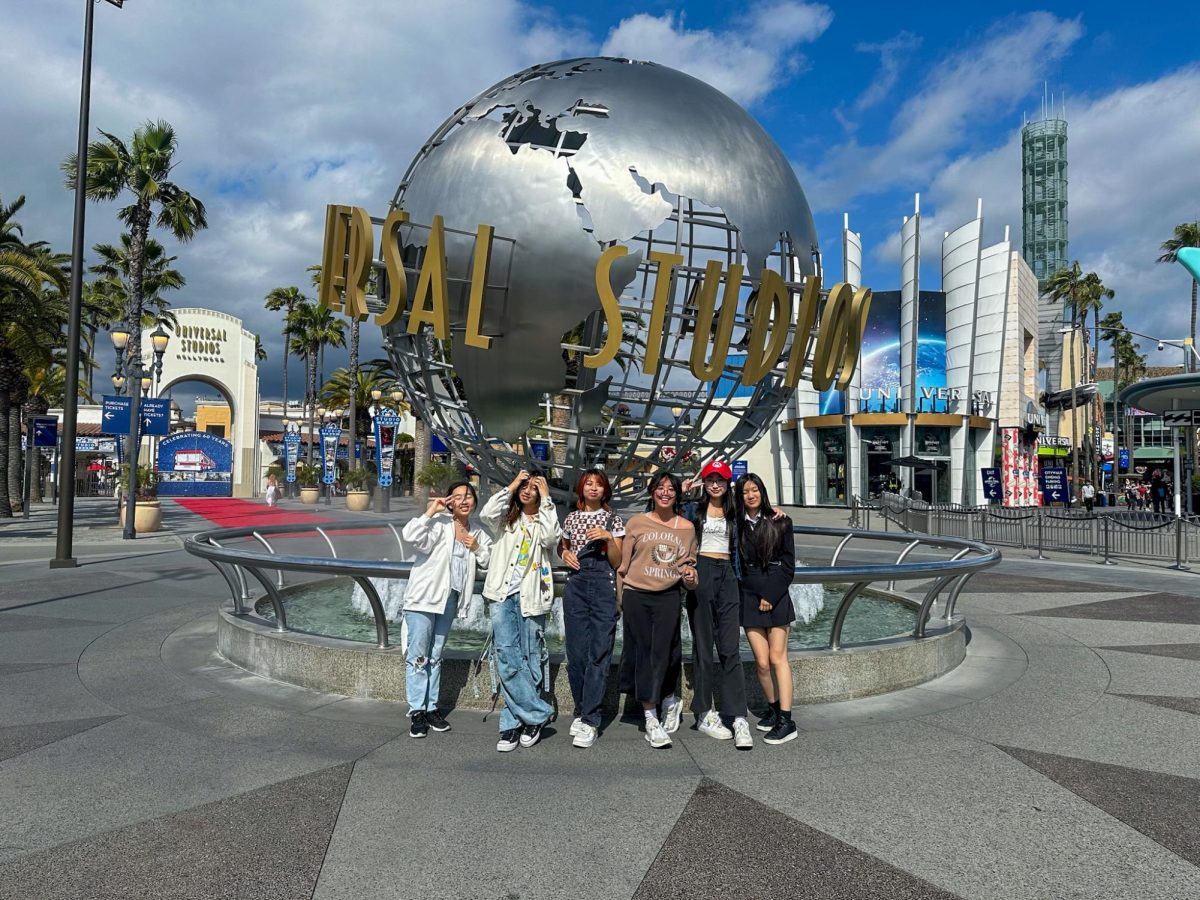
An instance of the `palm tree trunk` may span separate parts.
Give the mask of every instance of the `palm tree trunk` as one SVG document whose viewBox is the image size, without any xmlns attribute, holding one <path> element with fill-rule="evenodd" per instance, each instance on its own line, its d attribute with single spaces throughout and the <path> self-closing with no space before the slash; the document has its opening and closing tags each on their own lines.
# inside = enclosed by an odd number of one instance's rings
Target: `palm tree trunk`
<svg viewBox="0 0 1200 900">
<path fill-rule="evenodd" d="M 348 469 L 353 470 L 359 468 L 359 461 L 356 457 L 355 452 L 357 439 L 357 412 L 360 335 L 360 320 L 354 317 L 351 322 L 351 332 L 348 389 L 348 404 L 350 444 Z"/>
<path fill-rule="evenodd" d="M 294 303 L 286 304 L 285 323 L 283 334 L 284 340 L 283 367 L 283 379 L 282 383 L 283 395 L 283 416 L 287 418 L 288 394 L 288 375 L 289 353 L 290 336 L 288 330 L 292 319 L 294 308 Z"/>
<path fill-rule="evenodd" d="M 1079 489 L 1079 461 L 1080 449 L 1078 443 L 1077 424 L 1078 418 L 1076 405 L 1077 401 L 1076 385 L 1077 381 L 1078 321 L 1077 308 L 1073 304 L 1072 313 L 1070 366 L 1071 394 L 1071 410 L 1070 417 L 1071 433 L 1072 481 L 1070 494 L 1074 495 Z"/>
<path fill-rule="evenodd" d="M 9 456 L 9 438 L 11 399 L 8 388 L 0 383 L 0 472 L 7 472 Z M 0 517 L 12 518 L 13 512 L 6 484 L 5 489 L 0 491 Z M 0 370 L 0 379 L 4 378 L 4 373 Z"/>
<path fill-rule="evenodd" d="M 150 204 L 148 200 L 139 200 L 131 222 L 129 257 L 129 306 L 126 324 L 130 330 L 127 358 L 139 366 L 141 362 L 141 343 L 142 317 L 144 309 L 144 257 L 151 217 Z"/>
<path fill-rule="evenodd" d="M 1196 280 L 1192 278 L 1191 291 L 1191 310 L 1190 333 L 1193 351 L 1196 349 L 1198 285 Z M 1196 371 L 1195 362 L 1195 356 L 1194 352 L 1188 355 L 1187 371 Z"/>
<path fill-rule="evenodd" d="M 10 506 L 14 511 L 23 510 L 23 493 L 22 489 L 24 456 L 21 446 L 21 402 L 11 402 L 8 417 L 8 433 L 7 490 Z M 33 434 L 27 436 L 27 443 L 32 443 Z"/>
<path fill-rule="evenodd" d="M 1103 415 L 1103 399 L 1097 390 L 1092 411 L 1093 453 L 1093 483 L 1099 492 L 1101 483 Z M 1098 372 L 1099 352 L 1099 305 L 1093 307 L 1093 350 L 1092 365 L 1089 381 L 1095 381 Z"/>
<path fill-rule="evenodd" d="M 314 446 L 314 428 L 317 417 L 316 407 L 317 385 L 317 360 L 315 354 L 310 353 L 308 357 L 309 379 L 308 391 L 309 395 L 309 404 L 308 408 L 309 428 L 308 465 L 313 466 Z"/>
</svg>

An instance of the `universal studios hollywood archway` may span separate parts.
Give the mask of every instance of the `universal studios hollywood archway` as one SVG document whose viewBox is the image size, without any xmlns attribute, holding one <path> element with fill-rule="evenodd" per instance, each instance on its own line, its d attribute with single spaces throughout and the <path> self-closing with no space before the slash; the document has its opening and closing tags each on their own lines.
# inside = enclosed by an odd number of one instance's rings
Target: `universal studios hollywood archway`
<svg viewBox="0 0 1200 900">
<path fill-rule="evenodd" d="M 212 386 L 230 406 L 230 427 L 225 437 L 231 446 L 228 464 L 217 454 L 180 443 L 180 452 L 161 454 L 165 457 L 181 457 L 180 468 L 168 461 L 165 466 L 156 451 L 154 461 L 163 477 L 159 492 L 165 496 L 217 496 L 252 497 L 258 489 L 259 420 L 258 406 L 259 384 L 255 352 L 255 335 L 244 328 L 240 319 L 222 312 L 201 308 L 183 308 L 174 310 L 178 322 L 163 358 L 163 369 L 158 394 L 163 397 L 175 384 L 196 381 Z M 143 332 L 142 347 L 150 347 L 148 330 Z M 168 450 L 177 437 L 162 439 Z M 213 466 L 197 464 L 202 459 L 212 460 Z M 228 476 L 217 468 L 229 465 Z"/>
</svg>

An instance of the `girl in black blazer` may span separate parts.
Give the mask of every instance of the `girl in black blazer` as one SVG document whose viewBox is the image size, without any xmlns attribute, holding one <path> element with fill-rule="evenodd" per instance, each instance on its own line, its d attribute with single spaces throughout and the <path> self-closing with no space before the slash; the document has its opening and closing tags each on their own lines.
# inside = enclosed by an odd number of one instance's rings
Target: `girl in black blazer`
<svg viewBox="0 0 1200 900">
<path fill-rule="evenodd" d="M 755 659 L 757 676 L 770 708 L 756 728 L 767 733 L 763 740 L 769 744 L 781 744 L 794 739 L 798 733 L 791 716 L 792 678 L 788 655 L 788 635 L 790 623 L 795 619 L 789 592 L 795 568 L 795 554 L 791 520 L 788 516 L 776 517 L 761 478 L 752 473 L 739 477 L 735 486 L 735 505 L 738 527 L 742 624 Z"/>
</svg>

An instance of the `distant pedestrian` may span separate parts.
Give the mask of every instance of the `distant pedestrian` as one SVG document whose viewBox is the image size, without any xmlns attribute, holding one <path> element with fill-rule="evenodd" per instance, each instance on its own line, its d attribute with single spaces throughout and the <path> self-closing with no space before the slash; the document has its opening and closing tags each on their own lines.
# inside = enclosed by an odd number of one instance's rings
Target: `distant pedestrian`
<svg viewBox="0 0 1200 900">
<path fill-rule="evenodd" d="M 1138 509 L 1143 510 L 1148 507 L 1150 491 L 1149 485 L 1142 481 L 1137 487 Z"/>
<path fill-rule="evenodd" d="M 268 506 L 273 507 L 277 505 L 280 491 L 277 476 L 273 472 L 268 475 L 265 493 L 265 499 Z"/>
<path fill-rule="evenodd" d="M 1080 491 L 1086 509 L 1089 514 L 1093 513 L 1096 491 L 1090 480 L 1085 480 L 1082 485 Z"/>
</svg>

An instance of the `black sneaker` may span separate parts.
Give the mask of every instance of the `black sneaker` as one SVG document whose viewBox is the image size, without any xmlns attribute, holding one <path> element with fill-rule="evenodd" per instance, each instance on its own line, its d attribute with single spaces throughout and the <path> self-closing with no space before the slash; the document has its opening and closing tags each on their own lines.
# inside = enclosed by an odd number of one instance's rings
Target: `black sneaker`
<svg viewBox="0 0 1200 900">
<path fill-rule="evenodd" d="M 519 742 L 522 748 L 529 748 L 535 745 L 540 740 L 542 729 L 546 723 L 539 723 L 535 725 L 526 725 L 521 731 Z"/>
<path fill-rule="evenodd" d="M 429 729 L 429 724 L 427 720 L 426 713 L 422 711 L 415 711 L 412 716 L 409 732 L 409 737 L 418 739 L 427 737 Z"/>
<path fill-rule="evenodd" d="M 444 718 L 437 709 L 426 712 L 425 717 L 429 727 L 434 731 L 439 732 L 447 732 L 451 730 L 451 726 Z"/>
<path fill-rule="evenodd" d="M 498 752 L 510 752 L 517 748 L 522 733 L 522 729 L 518 727 L 501 732 L 497 745 Z"/>
<path fill-rule="evenodd" d="M 780 717 L 780 713 L 773 707 L 768 707 L 766 714 L 757 721 L 756 729 L 760 731 L 767 732 L 771 731 L 776 725 Z"/>
<path fill-rule="evenodd" d="M 781 716 L 775 726 L 763 739 L 765 743 L 773 745 L 783 744 L 796 738 L 798 733 L 797 727 L 789 716 L 787 719 Z"/>
</svg>

